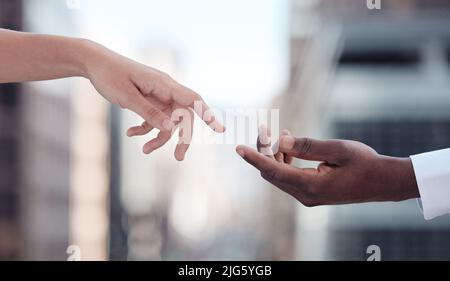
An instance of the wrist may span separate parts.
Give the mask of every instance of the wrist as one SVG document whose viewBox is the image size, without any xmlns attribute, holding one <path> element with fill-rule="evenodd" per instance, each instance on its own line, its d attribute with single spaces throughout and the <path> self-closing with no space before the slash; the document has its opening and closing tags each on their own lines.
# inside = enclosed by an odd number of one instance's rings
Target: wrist
<svg viewBox="0 0 450 281">
<path fill-rule="evenodd" d="M 105 56 L 107 56 L 108 50 L 107 48 L 93 41 L 86 39 L 80 39 L 76 38 L 75 40 L 76 52 L 72 58 L 73 64 L 77 69 L 79 76 L 89 79 L 91 79 L 92 74 L 94 67 L 99 66 L 102 60 L 105 60 Z"/>
<path fill-rule="evenodd" d="M 73 64 L 77 71 L 80 76 L 85 78 L 90 79 L 90 71 L 92 62 L 97 55 L 98 51 L 100 45 L 90 40 L 86 39 L 76 39 L 72 39 L 75 40 L 76 51 L 76 53 L 73 57 Z"/>
<path fill-rule="evenodd" d="M 384 187 L 387 202 L 388 201 L 401 201 L 420 197 L 418 188 L 412 163 L 409 157 L 405 158 L 384 156 L 379 156 L 382 173 L 382 178 L 381 182 Z"/>
<path fill-rule="evenodd" d="M 102 45 L 93 41 L 86 39 L 77 39 L 79 48 L 81 50 L 77 59 L 77 64 L 78 64 L 81 76 L 91 80 L 95 74 L 99 69 L 108 70 L 118 66 L 114 66 L 114 62 L 116 62 L 118 58 L 125 58 L 121 56 Z"/>
</svg>

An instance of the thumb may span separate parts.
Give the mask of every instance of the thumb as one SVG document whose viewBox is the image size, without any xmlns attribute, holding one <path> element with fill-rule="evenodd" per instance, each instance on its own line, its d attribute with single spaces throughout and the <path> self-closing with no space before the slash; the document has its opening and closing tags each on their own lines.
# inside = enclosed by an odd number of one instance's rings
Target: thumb
<svg viewBox="0 0 450 281">
<path fill-rule="evenodd" d="M 279 144 L 279 151 L 298 158 L 307 160 L 320 161 L 326 161 L 332 163 L 337 163 L 346 156 L 346 152 L 344 142 L 337 140 L 318 140 L 310 138 L 296 138 L 292 136 L 288 135 L 284 135 L 280 137 Z"/>
</svg>

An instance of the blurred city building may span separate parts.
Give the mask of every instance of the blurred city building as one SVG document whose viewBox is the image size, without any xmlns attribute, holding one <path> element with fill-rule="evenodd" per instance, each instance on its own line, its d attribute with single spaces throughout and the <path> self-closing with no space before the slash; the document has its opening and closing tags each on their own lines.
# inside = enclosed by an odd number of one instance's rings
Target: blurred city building
<svg viewBox="0 0 450 281">
<path fill-rule="evenodd" d="M 450 37 L 449 21 L 450 5 L 447 1 L 381 1 L 382 10 L 368 10 L 365 1 L 300 1 L 294 1 L 300 9 L 292 10 L 294 27 L 306 31 L 310 38 L 333 38 L 332 42 L 317 45 L 306 53 L 305 59 L 297 59 L 308 44 L 291 42 L 294 63 L 305 66 L 303 72 L 294 67 L 292 82 L 304 79 L 309 86 L 317 76 L 319 85 L 326 85 L 321 92 L 311 92 L 307 85 L 292 90 L 294 97 L 287 100 L 297 99 L 303 101 L 292 105 L 310 108 L 305 118 L 312 121 L 311 126 L 321 128 L 318 132 L 309 132 L 317 136 L 358 140 L 370 145 L 382 154 L 406 157 L 413 154 L 450 147 L 450 82 L 448 58 Z M 367 246 L 374 244 L 380 246 L 383 260 L 449 259 L 448 238 L 448 217 L 439 218 L 429 222 L 424 221 L 415 200 L 398 203 L 381 203 L 302 209 L 299 214 L 298 253 L 300 259 L 319 259 L 360 260 L 365 258 Z M 323 57 L 328 58 L 327 53 L 336 54 L 332 63 L 323 63 Z M 331 70 L 333 74 L 332 80 L 327 80 L 322 76 Z M 305 25 L 305 20 L 315 16 L 314 25 Z M 320 61 L 320 66 L 309 61 L 314 59 Z M 315 68 L 324 68 L 316 74 Z M 319 120 L 310 118 L 319 114 Z"/>
<path fill-rule="evenodd" d="M 21 253 L 20 210 L 20 197 L 21 191 L 19 186 L 20 180 L 20 168 L 21 164 L 19 143 L 20 137 L 20 124 L 19 120 L 21 111 L 21 100 L 20 91 L 21 89 L 19 84 L 2 84 L 0 87 L 0 260 L 18 259 Z M 0 3 L 0 26 L 6 28 L 17 29 L 21 29 L 22 25 L 22 7 L 20 1 L 10 1 L 2 0 Z"/>
<path fill-rule="evenodd" d="M 364 18 L 359 16 L 358 9 L 337 15 L 342 18 L 343 48 L 331 95 L 329 117 L 332 129 L 331 134 L 339 138 L 347 138 L 361 141 L 373 147 L 380 153 L 393 156 L 405 157 L 423 152 L 450 147 L 450 69 L 447 56 L 450 45 L 450 3 L 446 1 L 382 1 L 384 6 L 381 13 L 369 10 Z M 449 217 L 442 217 L 428 222 L 423 220 L 415 200 L 399 203 L 368 204 L 364 206 L 349 206 L 341 208 L 335 207 L 330 212 L 329 241 L 330 259 L 361 259 L 364 255 L 363 250 L 372 244 L 380 246 L 384 260 L 446 260 L 450 259 Z"/>
<path fill-rule="evenodd" d="M 107 161 L 108 139 L 108 123 L 105 104 L 86 81 L 65 79 L 48 82 L 40 82 L 0 85 L 2 105 L 1 132 L 2 141 L 1 170 L 0 215 L 2 219 L 0 226 L 0 259 L 52 260 L 65 260 L 70 253 L 65 252 L 70 245 L 75 244 L 82 249 L 81 257 L 88 259 L 107 259 L 107 220 L 108 168 Z M 55 2 L 51 5 L 43 5 L 35 1 L 13 1 L 1 0 L 0 5 L 0 27 L 14 30 L 65 35 L 74 33 L 74 19 L 64 0 Z"/>
</svg>

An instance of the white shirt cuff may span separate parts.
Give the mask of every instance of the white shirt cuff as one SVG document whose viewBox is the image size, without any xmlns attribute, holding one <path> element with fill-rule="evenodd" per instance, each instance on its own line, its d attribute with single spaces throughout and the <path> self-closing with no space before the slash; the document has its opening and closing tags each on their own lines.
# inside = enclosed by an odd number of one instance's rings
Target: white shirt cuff
<svg viewBox="0 0 450 281">
<path fill-rule="evenodd" d="M 420 195 L 419 204 L 422 208 L 425 219 L 429 220 L 442 215 L 450 213 L 450 149 L 445 149 L 411 156 L 409 157 L 411 158 Z"/>
</svg>

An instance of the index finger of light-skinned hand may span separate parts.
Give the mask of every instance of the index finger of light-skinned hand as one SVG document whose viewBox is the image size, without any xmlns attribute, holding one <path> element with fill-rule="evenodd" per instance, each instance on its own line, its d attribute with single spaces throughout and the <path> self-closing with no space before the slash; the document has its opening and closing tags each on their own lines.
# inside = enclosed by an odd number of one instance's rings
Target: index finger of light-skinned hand
<svg viewBox="0 0 450 281">
<path fill-rule="evenodd" d="M 192 90 L 182 85 L 178 85 L 175 89 L 175 95 L 174 99 L 179 103 L 185 106 L 192 108 L 197 115 L 213 130 L 219 133 L 224 133 L 225 129 L 224 125 L 218 120 L 217 120 L 209 106 L 206 103 L 201 96 Z"/>
<path fill-rule="evenodd" d="M 135 112 L 143 118 L 149 125 L 158 129 L 162 131 L 170 131 L 176 126 L 171 120 L 169 116 L 164 113 L 146 99 L 138 92 L 137 96 L 130 102 L 130 109 Z"/>
<path fill-rule="evenodd" d="M 307 174 L 302 173 L 301 169 L 296 168 L 286 164 L 277 162 L 275 159 L 267 157 L 253 149 L 252 148 L 240 145 L 236 149 L 237 153 L 247 162 L 252 165 L 259 170 L 266 180 L 273 182 L 283 182 L 287 184 L 297 185 L 305 183 L 307 179 Z"/>
</svg>

